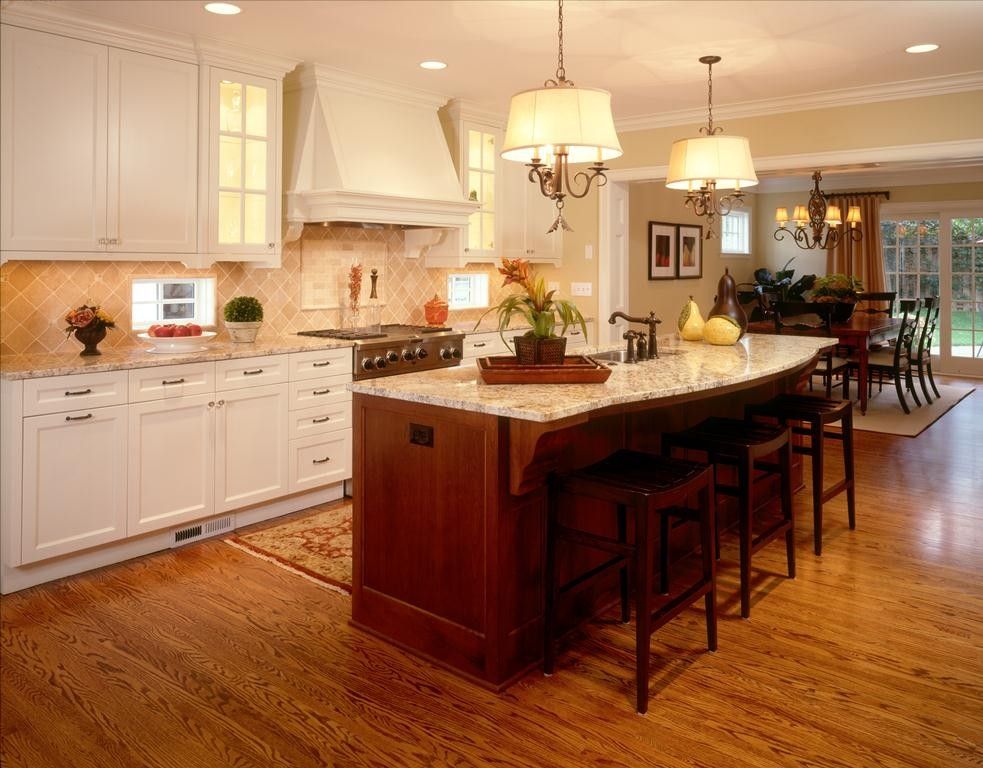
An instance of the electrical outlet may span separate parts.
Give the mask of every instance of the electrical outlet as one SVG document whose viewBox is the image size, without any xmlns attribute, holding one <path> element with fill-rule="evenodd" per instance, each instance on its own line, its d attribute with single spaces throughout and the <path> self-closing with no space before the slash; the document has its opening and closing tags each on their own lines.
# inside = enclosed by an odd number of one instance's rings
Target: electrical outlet
<svg viewBox="0 0 983 768">
<path fill-rule="evenodd" d="M 592 295 L 592 283 L 588 282 L 571 282 L 571 295 L 576 296 L 588 297 Z"/>
</svg>

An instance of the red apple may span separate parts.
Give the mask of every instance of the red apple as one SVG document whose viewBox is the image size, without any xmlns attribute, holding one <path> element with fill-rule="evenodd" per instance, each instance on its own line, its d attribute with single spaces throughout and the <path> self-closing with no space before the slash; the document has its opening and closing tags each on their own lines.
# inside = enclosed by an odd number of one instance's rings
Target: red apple
<svg viewBox="0 0 983 768">
<path fill-rule="evenodd" d="M 191 336 L 190 330 L 187 326 L 183 325 L 177 325 L 173 330 L 173 337 L 186 337 Z"/>
<path fill-rule="evenodd" d="M 202 329 L 200 325 L 194 323 L 190 323 L 186 325 L 189 331 L 191 336 L 198 336 L 202 335 Z"/>
<path fill-rule="evenodd" d="M 152 337 L 156 337 L 156 331 L 160 328 L 160 324 L 153 324 L 148 328 L 147 332 L 148 336 Z"/>
<path fill-rule="evenodd" d="M 165 325 L 157 328 L 155 334 L 156 337 L 171 337 L 175 335 L 175 327 L 172 325 Z"/>
</svg>

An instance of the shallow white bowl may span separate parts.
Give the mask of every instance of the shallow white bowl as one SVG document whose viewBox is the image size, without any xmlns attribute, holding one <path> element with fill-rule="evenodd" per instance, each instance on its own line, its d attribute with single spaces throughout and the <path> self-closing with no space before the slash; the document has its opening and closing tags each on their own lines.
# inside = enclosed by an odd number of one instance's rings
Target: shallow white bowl
<svg viewBox="0 0 983 768">
<path fill-rule="evenodd" d="M 204 350 L 206 346 L 217 334 L 211 331 L 203 331 L 200 336 L 167 337 L 152 337 L 145 333 L 139 333 L 137 337 L 153 346 L 147 351 L 158 353 L 170 354 L 179 353 L 190 353 Z"/>
</svg>

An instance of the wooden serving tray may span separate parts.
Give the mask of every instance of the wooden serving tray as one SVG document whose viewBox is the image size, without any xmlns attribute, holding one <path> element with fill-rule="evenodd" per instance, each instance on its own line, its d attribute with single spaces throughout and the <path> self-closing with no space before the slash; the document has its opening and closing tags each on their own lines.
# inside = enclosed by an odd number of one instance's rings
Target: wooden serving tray
<svg viewBox="0 0 983 768">
<path fill-rule="evenodd" d="M 484 381 L 489 384 L 558 384 L 581 383 L 601 383 L 607 380 L 611 374 L 611 369 L 584 355 L 565 356 L 563 365 L 520 365 L 514 356 L 481 357 L 477 361 L 479 373 Z"/>
</svg>

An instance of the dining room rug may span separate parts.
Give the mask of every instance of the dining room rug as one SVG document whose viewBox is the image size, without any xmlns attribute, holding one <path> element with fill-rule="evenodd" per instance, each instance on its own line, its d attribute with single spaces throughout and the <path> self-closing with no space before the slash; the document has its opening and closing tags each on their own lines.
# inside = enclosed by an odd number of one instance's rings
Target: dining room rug
<svg viewBox="0 0 983 768">
<path fill-rule="evenodd" d="M 906 415 L 901 407 L 893 384 L 879 392 L 875 389 L 873 398 L 869 401 L 867 413 L 862 416 L 855 404 L 854 413 L 854 430 L 860 430 L 912 437 L 916 437 L 963 399 L 973 393 L 975 388 L 941 384 L 937 385 L 942 398 L 934 398 L 931 405 L 926 404 L 919 389 L 919 396 L 923 404 L 920 408 L 915 405 L 909 393 L 905 394 L 911 413 Z"/>
<path fill-rule="evenodd" d="M 282 522 L 274 521 L 269 526 L 255 527 L 223 539 L 227 544 L 337 592 L 350 595 L 352 588 L 352 503 L 331 502 L 290 516 L 288 520 Z"/>
</svg>

